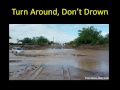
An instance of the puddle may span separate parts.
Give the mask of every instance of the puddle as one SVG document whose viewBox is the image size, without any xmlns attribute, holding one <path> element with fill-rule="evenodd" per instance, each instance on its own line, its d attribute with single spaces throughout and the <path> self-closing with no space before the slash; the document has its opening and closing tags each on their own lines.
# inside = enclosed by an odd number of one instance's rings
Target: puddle
<svg viewBox="0 0 120 90">
<path fill-rule="evenodd" d="M 13 71 L 18 70 L 20 68 L 24 68 L 29 65 L 33 64 L 37 64 L 40 65 L 38 64 L 42 65 L 41 64 L 53 66 L 53 65 L 60 66 L 60 65 L 65 66 L 71 66 L 85 70 L 95 72 L 107 73 L 108 75 L 109 71 L 109 51 L 101 50 L 82 50 L 66 49 L 47 49 L 49 50 L 44 50 L 40 52 L 39 51 L 33 52 L 35 53 L 31 52 L 26 52 L 26 54 L 36 55 L 34 54 L 41 55 L 39 54 L 43 55 L 47 55 L 46 56 L 34 57 L 25 57 L 26 59 L 31 58 L 30 60 L 23 60 L 19 62 L 15 63 L 9 63 L 10 70 Z M 23 57 L 22 55 L 21 57 Z"/>
</svg>

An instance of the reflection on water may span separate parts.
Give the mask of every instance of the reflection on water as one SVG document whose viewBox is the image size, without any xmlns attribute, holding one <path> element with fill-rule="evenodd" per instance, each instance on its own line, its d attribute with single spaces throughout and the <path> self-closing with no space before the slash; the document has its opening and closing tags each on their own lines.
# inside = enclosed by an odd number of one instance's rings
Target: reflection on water
<svg viewBox="0 0 120 90">
<path fill-rule="evenodd" d="M 56 56 L 51 56 L 37 57 L 35 57 L 39 59 L 37 60 L 30 60 L 25 62 L 24 60 L 21 62 L 28 63 L 40 64 L 49 65 L 55 65 L 58 66 L 56 65 L 60 66 L 58 65 L 67 66 L 72 66 L 78 68 L 79 68 L 90 71 L 96 72 L 109 73 L 109 51 L 101 50 L 82 50 L 78 51 L 76 50 L 62 49 L 58 50 L 54 49 L 56 50 L 46 50 L 40 53 L 59 54 Z M 88 55 L 86 56 L 74 56 L 71 54 L 79 54 Z M 66 54 L 68 55 L 63 55 Z"/>
<path fill-rule="evenodd" d="M 47 65 L 59 65 L 68 66 L 72 66 L 86 70 L 90 71 L 97 72 L 109 73 L 109 51 L 101 50 L 83 50 L 79 51 L 73 50 L 64 50 L 64 53 L 70 53 L 68 54 L 75 53 L 84 54 L 88 56 L 82 56 L 76 57 L 78 56 L 71 56 L 73 55 L 69 56 L 62 56 L 61 54 L 61 57 L 57 56 L 58 57 L 47 58 L 49 59 L 45 62 L 43 62 Z"/>
<path fill-rule="evenodd" d="M 51 61 L 50 63 L 49 61 L 44 63 L 44 65 L 57 65 L 61 66 L 59 65 L 66 66 L 77 66 L 77 63 L 73 60 L 71 60 L 67 61 L 69 60 L 63 60 L 59 61 L 61 60 L 57 61 L 57 60 L 53 62 Z"/>
<path fill-rule="evenodd" d="M 87 62 L 81 61 L 78 66 L 78 67 L 83 69 L 86 70 L 90 71 L 101 72 L 108 73 L 109 71 L 109 67 L 108 62 Z"/>
</svg>

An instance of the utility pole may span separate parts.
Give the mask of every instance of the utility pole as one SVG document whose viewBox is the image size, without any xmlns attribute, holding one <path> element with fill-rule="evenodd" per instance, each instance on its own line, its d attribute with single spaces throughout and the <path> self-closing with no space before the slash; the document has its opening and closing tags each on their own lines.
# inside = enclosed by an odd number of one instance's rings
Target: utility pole
<svg viewBox="0 0 120 90">
<path fill-rule="evenodd" d="M 54 35 L 53 37 L 53 46 L 54 44 Z"/>
<path fill-rule="evenodd" d="M 19 39 L 17 39 L 17 44 L 19 41 Z"/>
</svg>

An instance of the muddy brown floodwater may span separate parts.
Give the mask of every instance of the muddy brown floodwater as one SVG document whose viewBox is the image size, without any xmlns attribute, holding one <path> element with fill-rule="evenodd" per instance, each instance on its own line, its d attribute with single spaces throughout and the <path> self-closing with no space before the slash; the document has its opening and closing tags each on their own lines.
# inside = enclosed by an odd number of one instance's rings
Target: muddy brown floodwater
<svg viewBox="0 0 120 90">
<path fill-rule="evenodd" d="M 65 49 L 50 49 L 46 50 L 26 50 L 23 54 L 19 55 L 13 55 L 10 51 L 9 54 L 9 79 L 12 80 L 85 80 L 85 77 L 108 77 L 109 79 L 109 50 L 83 50 Z"/>
</svg>

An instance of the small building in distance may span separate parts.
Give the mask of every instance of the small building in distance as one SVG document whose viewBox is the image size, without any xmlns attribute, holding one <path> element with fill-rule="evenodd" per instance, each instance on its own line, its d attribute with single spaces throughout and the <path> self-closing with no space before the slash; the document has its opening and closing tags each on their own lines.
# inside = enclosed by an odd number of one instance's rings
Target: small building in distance
<svg viewBox="0 0 120 90">
<path fill-rule="evenodd" d="M 22 42 L 18 42 L 18 41 L 19 40 L 15 39 L 11 38 L 13 39 L 9 39 L 9 45 L 14 44 L 22 44 Z"/>
</svg>

